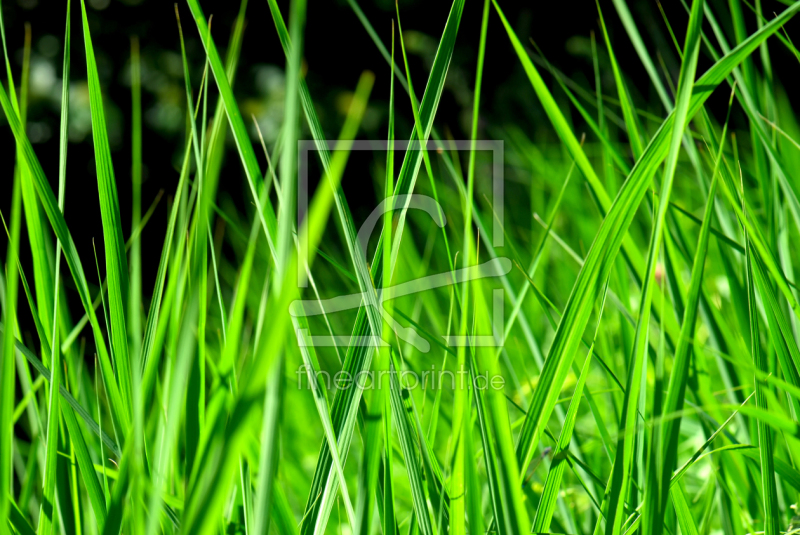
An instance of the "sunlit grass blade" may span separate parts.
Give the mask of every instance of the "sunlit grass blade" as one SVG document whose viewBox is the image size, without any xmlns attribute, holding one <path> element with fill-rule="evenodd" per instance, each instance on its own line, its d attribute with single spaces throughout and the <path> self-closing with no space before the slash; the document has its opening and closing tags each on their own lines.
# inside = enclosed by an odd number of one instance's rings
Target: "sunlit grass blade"
<svg viewBox="0 0 800 535">
<path fill-rule="evenodd" d="M 450 521 L 449 529 L 458 534 L 463 534 L 465 530 L 465 514 L 463 494 L 463 439 L 457 439 L 453 461 L 454 466 L 450 491 L 451 495 L 458 496 L 456 502 L 446 506 L 443 500 L 442 494 L 437 486 L 441 477 L 424 435 L 420 435 L 423 464 L 428 475 L 429 490 L 435 515 L 441 516 Z M 407 79 L 415 130 L 419 136 L 419 145 L 423 158 L 436 205 L 440 206 L 426 141 L 423 137 L 424 128 L 420 119 L 418 106 L 411 79 L 399 15 L 399 6 L 396 6 L 398 33 Z M 466 401 L 464 385 L 459 385 L 454 403 L 456 407 L 453 424 L 457 437 L 466 431 L 461 418 L 463 414 L 463 405 Z M 441 228 L 450 270 L 455 271 L 445 228 L 444 214 L 437 208 L 436 221 Z M 389 276 L 397 260 L 391 257 L 389 264 Z M 459 369 L 465 369 L 462 356 Z M 456 508 L 451 514 L 448 509 L 450 505 Z M 416 509 L 417 519 L 421 519 L 421 513 Z M 438 530 L 442 529 L 441 522 L 437 522 Z M 411 399 L 412 409 L 414 408 L 413 399 Z M 424 522 L 420 522 L 420 526 L 424 526 Z M 421 429 L 419 424 L 416 428 Z"/>
<path fill-rule="evenodd" d="M 714 168 L 712 172 L 712 180 L 692 269 L 692 273 L 680 336 L 675 352 L 663 413 L 668 416 L 682 411 L 688 377 L 689 361 L 698 311 L 701 287 L 711 226 L 719 167 L 722 156 L 722 144 L 716 156 Z M 644 514 L 645 528 L 659 534 L 664 521 L 664 517 L 669 491 L 669 481 L 677 461 L 677 451 L 681 420 L 679 415 L 676 419 L 668 418 L 663 424 L 661 444 L 663 449 L 659 454 L 662 464 L 661 469 L 662 473 L 649 481 L 659 486 L 651 491 L 645 503 Z M 721 139 L 725 139 L 728 123 L 726 119 Z M 648 470 L 658 470 L 657 466 L 650 466 Z M 729 112 L 733 97 L 731 92 Z"/>
<path fill-rule="evenodd" d="M 211 70 L 214 75 L 231 129 L 249 185 L 253 200 L 256 204 L 257 213 L 274 259 L 276 255 L 275 244 L 276 227 L 277 223 L 272 205 L 268 200 L 262 205 L 260 201 L 260 191 L 263 185 L 263 180 L 253 147 L 237 104 L 227 74 L 213 40 L 211 39 L 208 25 L 197 0 L 188 0 L 188 4 L 197 26 L 200 37 L 207 54 Z"/>
<path fill-rule="evenodd" d="M 435 533 L 428 508 L 426 493 L 423 486 L 423 472 L 417 447 L 417 439 L 414 428 L 408 420 L 407 413 L 410 393 L 402 387 L 397 378 L 397 373 L 390 373 L 391 385 L 391 401 L 392 417 L 399 439 L 409 480 L 414 508 L 415 518 L 419 526 L 419 531 L 424 535 L 431 535 Z M 390 362 L 390 371 L 396 371 L 393 358 Z"/>
<path fill-rule="evenodd" d="M 8 521 L 9 525 L 21 535 L 34 535 L 35 533 L 30 525 L 25 518 L 23 513 L 16 504 L 12 501 L 9 508 Z"/>
<path fill-rule="evenodd" d="M 0 383 L 2 387 L 0 394 L 0 415 L 3 422 L 11 422 L 14 408 L 15 390 L 15 367 L 14 358 L 15 344 L 14 331 L 16 324 L 18 277 L 16 266 L 19 249 L 21 218 L 21 199 L 20 176 L 18 171 L 14 173 L 12 196 L 10 236 L 6 253 L 6 263 L 4 319 L 8 328 L 4 329 L 3 337 L 2 366 L 0 366 Z M 12 452 L 14 436 L 14 428 L 10 425 L 4 425 L 0 431 L 0 520 L 5 521 L 8 517 L 8 512 L 12 506 L 13 497 L 11 494 L 13 473 L 12 468 Z M 5 97 L 4 91 L 1 95 Z"/>
<path fill-rule="evenodd" d="M 379 378 L 380 396 L 375 396 L 375 404 L 380 408 L 381 424 L 380 432 L 383 440 L 383 447 L 380 453 L 382 464 L 382 502 L 379 509 L 383 511 L 381 522 L 382 534 L 387 535 L 396 535 L 397 529 L 395 514 L 393 474 L 393 444 L 391 402 L 391 382 L 385 375 Z M 390 73 L 389 112 L 387 134 L 387 144 L 389 149 L 395 145 L 395 27 L 392 23 L 391 55 L 389 64 Z M 387 150 L 384 186 L 384 198 L 391 196 L 394 190 L 395 157 L 393 150 Z M 382 252 L 384 258 L 390 258 L 393 224 L 393 218 L 384 216 Z M 388 368 L 391 359 L 390 346 L 376 350 L 375 369 L 380 370 Z M 384 285 L 391 285 L 392 277 L 391 265 L 387 262 L 383 262 L 381 276 Z M 392 334 L 388 322 L 383 322 L 382 336 L 384 340 L 391 340 Z M 386 313 L 392 315 L 393 303 L 390 299 L 385 305 L 381 303 Z"/>
<path fill-rule="evenodd" d="M 279 224 L 277 240 L 276 277 L 280 278 L 287 263 L 293 244 L 291 235 L 295 214 L 295 184 L 297 180 L 295 176 L 297 147 L 295 141 L 299 134 L 298 100 L 301 75 L 300 71 L 303 51 L 303 34 L 306 16 L 306 0 L 293 0 L 290 5 L 290 35 L 293 45 L 287 55 L 286 68 L 287 78 L 283 128 L 284 143 L 280 163 L 280 205 Z"/>
<path fill-rule="evenodd" d="M 18 151 L 18 165 L 22 180 L 22 198 L 28 237 L 33 261 L 34 287 L 38 309 L 39 320 L 47 332 L 51 332 L 55 323 L 52 314 L 54 298 L 53 291 L 54 286 L 52 269 L 48 252 L 50 244 L 33 183 L 30 179 L 28 168 Z M 19 118 L 24 126 L 27 122 L 31 42 L 31 31 L 30 26 L 26 24 L 25 29 L 25 43 L 23 49 L 23 59 L 19 106 Z M 10 65 L 7 69 L 10 74 Z M 9 73 L 9 81 L 12 81 Z"/>
<path fill-rule="evenodd" d="M 174 442 L 177 438 L 178 426 L 173 424 L 180 418 L 181 409 L 184 405 L 183 397 L 194 358 L 195 345 L 193 341 L 194 335 L 194 327 L 196 320 L 198 295 L 194 294 L 190 298 L 183 321 L 177 355 L 168 376 L 170 380 L 169 384 L 165 385 L 165 398 L 164 421 L 159 423 L 158 435 L 154 443 L 154 450 L 152 454 L 152 468 L 151 472 L 154 485 L 151 491 L 148 507 L 147 533 L 154 534 L 161 526 L 161 510 L 168 472 Z"/>
<path fill-rule="evenodd" d="M 104 379 L 110 383 L 113 377 L 119 385 L 120 397 L 116 402 L 123 406 L 114 408 L 115 412 L 125 414 L 122 432 L 126 432 L 132 410 L 132 386 L 127 334 L 126 319 L 128 288 L 128 277 L 127 258 L 125 253 L 116 183 L 112 163 L 99 80 L 86 12 L 85 4 L 82 0 L 81 5 L 88 78 L 89 80 L 92 126 L 97 172 L 97 177 L 103 223 L 106 266 L 106 272 L 109 279 L 109 313 L 111 322 L 109 326 L 112 352 L 114 363 L 114 374 Z"/>
<path fill-rule="evenodd" d="M 132 110 L 132 164 L 131 171 L 132 193 L 132 217 L 131 228 L 136 229 L 141 222 L 142 210 L 142 115 L 141 92 L 141 61 L 138 38 L 134 36 L 131 40 L 131 88 Z M 128 317 L 130 334 L 132 342 L 132 351 L 136 363 L 140 357 L 140 351 L 142 336 L 141 316 L 142 272 L 142 248 L 141 237 L 137 235 L 133 240 L 130 251 L 130 288 Z"/>
<path fill-rule="evenodd" d="M 308 325 L 306 319 L 302 317 L 292 317 L 294 329 L 298 336 L 298 342 L 300 346 L 300 352 L 303 358 L 304 370 L 307 374 L 309 386 L 312 393 L 327 444 L 332 457 L 335 470 L 335 475 L 339 480 L 339 484 L 345 504 L 346 514 L 354 532 L 359 524 L 347 488 L 342 459 L 342 453 L 339 447 L 328 410 L 328 401 L 318 379 L 318 370 L 317 357 L 311 354 L 314 350 L 313 343 L 304 339 L 300 333 L 308 331 Z"/>
<path fill-rule="evenodd" d="M 254 527 L 256 533 L 267 533 L 272 515 L 277 507 L 285 506 L 285 497 L 280 496 L 276 489 L 274 480 L 278 462 L 279 428 L 282 399 L 282 380 L 283 362 L 280 360 L 273 365 L 274 369 L 270 370 L 265 395 L 264 420 L 262 428 L 262 443 L 259 461 L 259 475 L 256 494 L 257 502 Z M 279 513 L 276 525 L 282 525 Z"/>
<path fill-rule="evenodd" d="M 401 47 L 401 51 L 406 72 L 406 77 L 411 104 L 415 130 L 418 135 L 419 145 L 435 201 L 439 204 L 435 177 L 433 172 L 427 147 L 427 140 L 424 134 L 424 128 L 420 119 L 418 102 L 413 88 L 409 66 L 403 37 L 399 11 L 399 4 L 396 4 L 398 34 Z M 437 221 L 442 230 L 442 234 L 445 246 L 445 250 L 450 266 L 451 271 L 454 271 L 450 249 L 445 228 L 444 215 L 441 210 L 437 210 Z M 394 259 L 391 264 L 394 265 Z"/>
<path fill-rule="evenodd" d="M 292 0 L 290 10 L 291 37 L 295 45 L 287 56 L 286 67 L 287 78 L 283 128 L 282 134 L 284 141 L 280 164 L 280 189 L 276 183 L 280 203 L 274 277 L 276 290 L 280 291 L 281 285 L 286 276 L 285 270 L 289 264 L 289 257 L 293 249 L 292 232 L 295 221 L 295 177 L 298 130 L 298 91 L 300 83 L 300 71 L 302 56 L 302 35 L 305 24 L 306 0 Z M 260 501 L 258 526 L 264 530 L 268 529 L 274 476 L 277 452 L 278 417 L 281 400 L 281 392 L 278 388 L 284 357 L 279 354 L 278 361 L 273 363 L 265 400 L 263 433 L 264 439 L 260 456 L 260 469 L 265 472 L 259 481 L 258 497 Z M 320 416 L 323 420 L 329 441 L 329 445 L 337 461 L 336 466 L 351 527 L 355 531 L 356 525 L 355 514 L 347 489 L 335 439 L 329 421 L 326 404 L 318 406 Z M 318 398 L 315 391 L 315 400 L 320 401 L 325 398 Z"/>
<path fill-rule="evenodd" d="M 53 312 L 53 325 L 50 337 L 50 367 L 51 371 L 47 428 L 46 463 L 43 498 L 37 531 L 39 535 L 54 533 L 55 527 L 55 489 L 57 473 L 57 457 L 59 440 L 59 425 L 61 417 L 59 388 L 61 383 L 61 352 L 59 342 L 59 331 L 57 327 L 61 256 L 61 245 L 59 240 L 56 245 L 56 257 Z M 63 68 L 61 129 L 60 130 L 59 188 L 58 201 L 60 212 L 64 212 L 66 171 L 69 97 L 70 47 L 70 2 L 67 7 Z M 36 203 L 35 191 L 32 192 Z"/>
<path fill-rule="evenodd" d="M 483 525 L 479 493 L 473 464 L 471 403 L 474 387 L 472 383 L 465 386 L 459 382 L 454 397 L 454 411 L 452 427 L 455 431 L 456 440 L 452 481 L 450 485 L 451 506 L 449 532 L 461 534 L 466 532 L 465 513 L 468 509 L 471 532 L 483 532 Z M 464 204 L 464 221 L 463 244 L 466 250 L 462 260 L 465 268 L 478 261 L 472 251 L 472 216 L 476 159 L 475 151 L 478 132 L 479 112 L 489 15 L 489 0 L 484 0 L 474 91 L 473 113 L 470 137 L 470 149 L 467 182 L 467 192 Z M 459 336 L 466 340 L 469 304 L 469 289 L 471 285 L 465 280 L 460 290 L 461 315 L 459 329 Z M 467 348 L 463 344 L 458 348 L 457 361 L 457 371 L 467 370 Z M 412 104 L 414 99 L 407 62 L 406 67 Z M 451 297 L 451 311 L 455 306 L 457 287 Z M 420 129 L 418 116 L 415 111 L 415 126 Z M 426 154 L 426 166 L 430 172 Z"/>
<path fill-rule="evenodd" d="M 382 392 L 370 392 L 366 397 L 366 403 L 369 413 L 372 417 L 365 422 L 364 429 L 365 438 L 363 454 L 360 465 L 358 483 L 358 492 L 356 504 L 357 533 L 367 535 L 371 532 L 374 504 L 378 501 L 380 509 L 385 509 L 384 504 L 380 502 L 380 494 L 378 490 L 379 467 L 383 454 L 382 442 L 383 436 L 382 422 L 380 416 L 380 411 L 383 400 Z"/>
<path fill-rule="evenodd" d="M 638 30 L 638 28 L 627 6 L 626 0 L 613 0 L 614 5 L 620 18 L 645 69 L 648 74 L 665 109 L 668 111 L 672 111 L 672 104 L 668 93 L 652 61 Z"/>
<path fill-rule="evenodd" d="M 678 523 L 681 529 L 681 533 L 687 535 L 698 535 L 698 529 L 688 504 L 685 489 L 682 483 L 679 483 L 669 491 L 677 515 Z"/>
<path fill-rule="evenodd" d="M 163 319 L 161 312 L 167 271 L 172 259 L 175 232 L 177 226 L 179 234 L 183 229 L 178 226 L 178 217 L 181 204 L 186 196 L 186 185 L 188 181 L 190 156 L 192 152 L 192 139 L 190 139 L 185 147 L 184 157 L 180 176 L 168 222 L 165 239 L 162 248 L 153 292 L 144 332 L 144 338 L 141 348 L 142 354 L 139 365 L 141 366 L 143 374 L 143 390 L 146 395 L 155 377 L 158 368 L 156 360 L 151 358 L 155 349 L 159 326 Z M 142 402 L 147 398 L 143 395 Z M 168 287 L 167 294 L 171 291 Z M 195 116 L 198 110 L 194 110 Z"/>
<path fill-rule="evenodd" d="M 581 370 L 563 425 L 557 444 L 553 452 L 553 461 L 548 472 L 532 528 L 533 533 L 542 533 L 549 532 L 551 520 L 556 508 L 556 499 L 560 489 L 561 483 L 569 452 L 569 447 L 573 434 L 579 406 L 584 396 L 584 389 L 593 355 L 594 347 L 594 339 L 581 369 Z M 596 339 L 605 306 L 605 293 L 609 284 L 607 282 L 598 312 L 598 319 L 595 334 Z"/>
<path fill-rule="evenodd" d="M 207 247 L 206 228 L 208 223 L 206 218 L 207 212 L 203 205 L 206 200 L 204 189 L 205 185 L 205 168 L 203 138 L 198 133 L 188 62 L 178 6 L 176 4 L 175 11 L 181 48 L 185 86 L 192 145 L 195 163 L 196 204 L 193 235 L 194 243 L 192 255 L 189 260 L 200 280 L 198 286 L 199 297 L 198 302 L 198 345 L 197 366 L 192 367 L 192 374 L 189 378 L 186 409 L 186 427 L 187 471 L 191 473 L 197 447 L 199 433 L 203 425 L 203 418 L 205 403 L 205 371 L 206 345 L 205 334 L 207 299 Z M 207 102 L 207 69 L 201 82 L 201 97 L 198 101 L 197 107 Z M 206 108 L 203 107 L 203 120 L 205 121 Z M 205 136 L 205 127 L 201 133 Z"/>
<path fill-rule="evenodd" d="M 777 535 L 780 531 L 774 463 L 774 445 L 773 432 L 763 418 L 758 418 L 757 433 L 761 467 L 760 471 L 764 512 L 764 531 L 766 535 Z M 748 234 L 745 230 L 746 250 L 746 276 L 751 339 L 750 349 L 752 358 L 756 369 L 762 372 L 768 372 L 769 366 L 766 355 L 762 353 L 759 332 L 759 320 L 756 302 L 753 275 L 753 253 L 749 247 Z M 762 383 L 760 379 L 755 377 L 755 406 L 769 414 L 767 395 L 768 386 Z M 747 212 L 743 215 L 747 218 Z"/>
<path fill-rule="evenodd" d="M 629 142 L 633 151 L 634 159 L 638 159 L 641 155 L 644 149 L 643 141 L 641 137 L 639 124 L 634 110 L 631 101 L 630 95 L 621 73 L 613 48 L 611 44 L 602 11 L 598 2 L 597 7 L 604 39 L 608 52 L 623 114 L 628 133 Z"/>
</svg>

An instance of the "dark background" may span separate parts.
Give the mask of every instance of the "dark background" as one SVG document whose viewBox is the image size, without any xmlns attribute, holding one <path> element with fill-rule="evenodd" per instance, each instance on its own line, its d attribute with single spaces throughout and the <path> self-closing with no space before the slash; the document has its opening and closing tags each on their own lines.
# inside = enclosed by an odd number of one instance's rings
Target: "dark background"
<svg viewBox="0 0 800 535">
<path fill-rule="evenodd" d="M 135 35 L 140 39 L 143 65 L 144 163 L 143 209 L 147 208 L 162 188 L 168 196 L 174 192 L 185 135 L 185 95 L 174 3 L 163 0 L 87 0 L 87 10 L 107 108 L 107 118 L 123 222 L 127 238 L 130 218 L 131 101 L 129 79 L 130 38 Z M 308 5 L 304 53 L 308 84 L 327 137 L 335 140 L 346 110 L 342 100 L 355 86 L 360 74 L 367 68 L 377 75 L 361 136 L 385 137 L 389 86 L 389 68 L 345 0 L 311 0 Z M 2 7 L 15 83 L 19 86 L 26 26 L 29 22 L 32 47 L 31 92 L 27 131 L 55 192 L 57 187 L 61 70 L 66 2 L 54 0 L 4 0 Z M 85 82 L 86 70 L 79 1 L 72 0 L 71 120 L 65 216 L 82 259 L 92 259 L 92 238 L 102 239 L 102 232 Z M 594 87 L 589 35 L 600 30 L 595 1 L 521 2 L 501 0 L 501 6 L 523 44 L 533 37 L 550 61 L 587 90 Z M 249 127 L 249 113 L 257 114 L 271 150 L 275 132 L 269 128 L 281 122 L 283 55 L 266 0 L 248 0 L 246 30 L 234 89 Z M 491 9 L 481 108 L 483 125 L 515 124 L 534 140 L 556 140 L 495 12 Z M 450 130 L 455 138 L 468 138 L 477 51 L 483 1 L 467 0 L 446 87 L 436 119 L 437 128 Z M 429 68 L 450 9 L 449 1 L 400 0 L 400 8 L 417 96 L 421 98 Z M 617 57 L 638 106 L 663 117 L 663 110 L 610 1 L 600 1 Z M 650 52 L 661 56 L 673 83 L 678 77 L 679 61 L 656 2 L 628 2 Z M 144 233 L 144 288 L 152 287 L 165 226 L 167 203 L 162 201 Z M 212 34 L 223 56 L 240 3 L 236 0 L 203 0 L 201 4 L 207 18 L 213 14 Z M 4 117 L 0 117 L 0 210 L 8 217 L 15 142 Z M 205 58 L 188 5 L 181 1 L 180 8 L 196 96 Z M 246 202 L 245 183 L 237 156 L 230 145 L 221 182 L 222 193 L 241 203 Z M 388 47 L 395 4 L 388 0 L 358 2 Z M 688 16 L 681 2 L 670 0 L 663 6 L 681 44 Z M 397 87 L 398 138 L 407 137 L 413 122 L 407 96 Z M 601 33 L 597 38 L 605 94 L 616 95 Z M 796 73 L 797 61 L 780 46 L 772 46 L 774 69 L 779 79 L 787 64 Z M 344 186 L 353 211 L 374 201 L 374 193 Z M 726 2 L 711 2 L 730 41 L 732 37 Z M 780 3 L 764 0 L 764 13 L 783 11 Z M 749 32 L 756 30 L 754 15 L 744 6 Z M 28 267 L 27 240 L 23 229 L 22 264 Z M 555 94 L 562 95 L 548 73 L 539 69 Z M 279 1 L 284 17 L 288 22 L 288 2 Z M 701 54 L 700 72 L 710 65 L 708 58 Z M 493 138 L 503 133 L 497 130 L 480 134 Z M 576 128 L 582 128 L 578 114 L 573 112 Z M 0 239 L 4 257 L 6 242 L 4 234 Z"/>
</svg>

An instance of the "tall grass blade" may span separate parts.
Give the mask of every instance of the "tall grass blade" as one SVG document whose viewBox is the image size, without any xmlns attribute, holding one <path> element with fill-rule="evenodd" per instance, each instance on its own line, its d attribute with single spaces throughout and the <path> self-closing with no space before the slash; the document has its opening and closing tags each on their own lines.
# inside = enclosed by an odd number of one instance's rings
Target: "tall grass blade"
<svg viewBox="0 0 800 535">
<path fill-rule="evenodd" d="M 92 127 L 103 228 L 106 264 L 106 272 L 109 282 L 109 306 L 111 347 L 115 365 L 113 377 L 118 381 L 123 407 L 116 410 L 127 414 L 126 422 L 132 413 L 132 380 L 128 346 L 126 315 L 129 285 L 127 259 L 125 252 L 125 241 L 122 236 L 122 228 L 116 183 L 111 157 L 100 85 L 84 0 L 81 0 L 81 5 L 92 121 Z"/>
<path fill-rule="evenodd" d="M 651 236 L 647 268 L 643 283 L 639 317 L 629 367 L 620 425 L 622 436 L 618 439 L 613 472 L 607 488 L 609 498 L 606 516 L 606 534 L 616 535 L 620 532 L 623 515 L 623 506 L 628 489 L 634 430 L 637 422 L 637 412 L 634 405 L 638 400 L 641 385 L 643 365 L 647 357 L 649 325 L 654 274 L 660 248 L 663 227 L 683 136 L 683 132 L 687 122 L 700 46 L 703 6 L 703 0 L 694 0 L 685 41 L 675 109 L 668 153 L 659 198 L 659 203 Z"/>
<path fill-rule="evenodd" d="M 215 78 L 229 123 L 245 172 L 253 199 L 256 204 L 259 219 L 273 257 L 276 255 L 275 242 L 276 227 L 277 223 L 274 210 L 268 199 L 263 205 L 260 201 L 260 192 L 263 185 L 263 178 L 256 159 L 254 150 L 239 109 L 232 91 L 231 84 L 216 47 L 210 36 L 209 28 L 198 0 L 187 0 L 208 58 L 211 70 Z"/>
<path fill-rule="evenodd" d="M 714 168 L 712 172 L 712 180 L 692 269 L 692 273 L 680 336 L 673 361 L 663 412 L 666 416 L 682 411 L 687 386 L 691 348 L 698 313 L 701 287 L 711 227 L 719 167 L 722 156 L 722 144 L 716 156 Z M 669 418 L 663 423 L 661 444 L 663 448 L 659 455 L 661 462 L 661 474 L 657 476 L 654 487 L 647 498 L 643 514 L 645 523 L 645 529 L 652 533 L 660 533 L 663 528 L 671 475 L 677 464 L 677 452 L 681 419 L 679 415 L 676 419 Z M 727 119 L 720 139 L 725 140 L 728 124 Z M 729 106 L 729 115 L 733 97 L 732 91 Z M 649 466 L 649 470 L 658 470 L 657 466 Z"/>
<path fill-rule="evenodd" d="M 37 531 L 39 535 L 55 533 L 55 490 L 57 474 L 57 457 L 59 441 L 59 425 L 61 417 L 59 388 L 61 383 L 61 350 L 58 342 L 59 332 L 57 328 L 61 257 L 61 243 L 57 240 L 53 312 L 53 325 L 50 338 L 51 372 L 48 408 L 46 458 L 43 498 Z M 64 48 L 62 94 L 62 109 L 60 135 L 59 184 L 58 204 L 60 211 L 64 211 L 65 198 L 69 97 L 70 47 L 70 5 L 68 1 L 67 8 Z"/>
<path fill-rule="evenodd" d="M 776 535 L 780 532 L 776 484 L 775 480 L 774 445 L 772 431 L 764 418 L 759 418 L 757 424 L 757 431 L 760 461 L 761 467 L 760 474 L 764 512 L 764 531 L 766 535 Z M 750 350 L 755 368 L 763 373 L 769 371 L 769 364 L 760 347 L 759 324 L 753 277 L 753 253 L 749 246 L 748 235 L 745 230 L 746 250 L 746 275 L 750 321 L 750 335 L 751 339 Z M 767 399 L 769 388 L 761 382 L 760 378 L 755 376 L 755 395 L 756 407 L 768 414 L 769 408 Z M 749 216 L 745 213 L 745 219 Z"/>
<path fill-rule="evenodd" d="M 5 295 L 4 320 L 9 327 L 4 329 L 3 336 L 2 366 L 0 366 L 0 383 L 2 387 L 0 394 L 0 415 L 3 422 L 11 422 L 14 408 L 15 390 L 15 364 L 14 360 L 15 344 L 14 331 L 16 327 L 17 307 L 18 273 L 16 267 L 19 249 L 21 218 L 21 201 L 20 174 L 17 170 L 14 174 L 11 209 L 11 225 L 6 257 Z M 3 425 L 0 431 L 0 521 L 5 526 L 13 500 L 11 493 L 13 479 L 12 452 L 14 437 L 14 428 L 10 425 Z M 9 102 L 6 96 L 4 103 Z M 5 96 L 4 90 L 0 95 Z"/>
</svg>

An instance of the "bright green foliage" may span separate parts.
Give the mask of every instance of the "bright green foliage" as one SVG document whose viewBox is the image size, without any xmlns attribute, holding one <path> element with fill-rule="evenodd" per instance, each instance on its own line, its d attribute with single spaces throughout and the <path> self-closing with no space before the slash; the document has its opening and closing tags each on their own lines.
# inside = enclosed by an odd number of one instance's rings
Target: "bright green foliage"
<svg viewBox="0 0 800 535">
<path fill-rule="evenodd" d="M 24 43 L 21 73 L 16 73 L 0 15 L 6 74 L 0 92 L 7 142 L 0 196 L 7 199 L 0 276 L 0 533 L 121 533 L 437 535 L 555 533 L 776 535 L 794 528 L 800 485 L 800 296 L 796 285 L 800 231 L 800 124 L 792 87 L 783 88 L 774 56 L 799 57 L 791 24 L 800 1 L 774 14 L 759 2 L 698 0 L 662 7 L 650 22 L 627 0 L 582 6 L 597 10 L 598 26 L 583 48 L 594 78 L 569 77 L 543 57 L 553 36 L 522 35 L 506 0 L 451 1 L 435 41 L 422 40 L 401 1 L 388 21 L 370 20 L 356 0 L 340 7 L 362 25 L 364 46 L 375 46 L 387 63 L 370 65 L 330 110 L 304 57 L 321 42 L 308 29 L 319 23 L 313 2 L 266 0 L 270 20 L 248 20 L 248 0 L 242 0 L 227 48 L 204 2 L 189 0 L 176 4 L 175 53 L 181 60 L 180 100 L 187 124 L 174 171 L 166 218 L 154 233 L 141 234 L 159 199 L 147 199 L 145 176 L 146 35 L 131 39 L 131 179 L 112 162 L 108 100 L 92 41 L 92 4 L 79 0 L 84 55 L 71 54 L 70 12 L 77 16 L 77 2 L 66 1 L 57 177 L 47 177 L 26 130 L 32 42 Z M 70 85 L 85 72 L 102 232 L 100 266 L 79 255 L 64 213 L 73 209 L 67 167 Z M 263 136 L 235 86 L 242 48 L 253 31 L 285 53 L 280 132 Z M 496 61 L 508 65 L 515 91 L 530 109 L 505 122 L 496 119 L 488 72 Z M 352 189 L 387 205 L 372 240 L 364 242 Z M 670 66 L 648 45 L 652 24 L 659 24 L 677 60 Z M 461 107 L 463 142 L 437 112 L 442 104 Z M 358 141 L 374 131 L 381 137 L 366 175 Z M 493 163 L 504 167 L 504 198 L 494 196 Z M 503 141 L 503 160 L 494 163 L 481 140 Z M 122 219 L 131 191 L 131 234 Z M 621 61 L 630 46 L 640 64 Z M 530 125 L 523 114 L 530 110 L 543 124 Z M 329 334 L 337 345 L 316 343 Z M 238 187 L 244 203 L 230 201 Z"/>
</svg>

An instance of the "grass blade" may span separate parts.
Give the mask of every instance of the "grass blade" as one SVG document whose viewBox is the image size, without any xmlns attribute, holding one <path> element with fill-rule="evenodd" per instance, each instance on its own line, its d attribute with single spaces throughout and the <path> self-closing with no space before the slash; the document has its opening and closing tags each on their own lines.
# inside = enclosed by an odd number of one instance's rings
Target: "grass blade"
<svg viewBox="0 0 800 535">
<path fill-rule="evenodd" d="M 83 28 L 89 84 L 92 126 L 103 227 L 107 277 L 109 281 L 109 304 L 111 349 L 116 372 L 113 376 L 119 384 L 121 399 L 123 406 L 115 411 L 126 413 L 126 422 L 132 413 L 132 379 L 128 348 L 126 313 L 129 286 L 127 260 L 125 252 L 125 242 L 123 238 L 116 183 L 111 157 L 100 85 L 84 0 L 81 1 Z"/>
<path fill-rule="evenodd" d="M 59 332 L 57 328 L 58 318 L 58 303 L 60 279 L 61 245 L 59 240 L 56 245 L 56 257 L 53 314 L 53 323 L 50 348 L 51 362 L 50 368 L 51 372 L 47 428 L 46 457 L 43 498 L 37 531 L 38 535 L 50 534 L 55 532 L 55 490 L 57 474 L 57 457 L 59 438 L 59 425 L 61 417 L 59 388 L 61 383 L 61 352 L 58 340 Z M 66 171 L 69 97 L 70 47 L 70 4 L 68 1 L 67 8 L 63 68 L 62 97 L 62 110 L 60 136 L 59 181 L 59 196 L 58 201 L 60 212 L 64 212 Z"/>
<path fill-rule="evenodd" d="M 6 257 L 5 297 L 4 318 L 9 328 L 4 329 L 2 360 L 0 368 L 0 383 L 2 387 L 0 394 L 0 415 L 3 422 L 11 422 L 15 399 L 14 330 L 16 323 L 18 276 L 16 266 L 18 256 L 21 219 L 21 203 L 20 172 L 14 172 L 11 212 L 11 228 Z M 0 521 L 5 522 L 12 507 L 13 497 L 10 493 L 12 486 L 12 453 L 14 434 L 14 428 L 10 425 L 4 425 L 0 431 Z M 5 96 L 4 90 L 0 95 Z"/>
<path fill-rule="evenodd" d="M 692 273 L 680 336 L 673 361 L 664 409 L 665 416 L 682 412 L 688 378 L 690 353 L 698 311 L 701 286 L 710 232 L 717 181 L 717 174 L 722 155 L 722 144 L 717 154 L 712 175 L 712 180 L 692 269 Z M 670 477 L 676 465 L 681 420 L 679 415 L 676 419 L 669 418 L 663 424 L 661 443 L 664 450 L 659 454 L 662 462 L 661 474 L 657 476 L 656 487 L 648 497 L 643 514 L 646 529 L 653 533 L 660 533 L 663 525 L 667 499 L 669 494 Z M 726 120 L 721 139 L 724 140 L 728 124 Z M 650 466 L 650 470 L 659 470 L 654 466 Z M 729 111 L 733 97 L 732 92 Z"/>
<path fill-rule="evenodd" d="M 564 470 L 568 459 L 570 442 L 571 442 L 579 406 L 584 396 L 584 389 L 593 355 L 595 342 L 593 339 L 581 370 L 564 422 L 556 447 L 553 452 L 553 461 L 548 472 L 533 525 L 532 532 L 537 533 L 549 532 L 551 520 L 556 508 L 556 499 L 559 492 Z M 598 320 L 594 338 L 596 339 L 605 305 L 605 292 L 607 292 L 608 283 L 606 283 L 604 292 L 598 314 Z"/>
<path fill-rule="evenodd" d="M 780 532 L 775 474 L 772 431 L 762 417 L 757 422 L 759 452 L 761 467 L 760 471 L 764 512 L 764 531 L 766 535 L 776 535 Z M 758 312 L 756 306 L 752 264 L 753 260 L 753 253 L 749 246 L 748 234 L 745 230 L 746 250 L 746 274 L 748 298 L 748 305 L 750 316 L 751 345 L 750 349 L 754 364 L 757 370 L 768 373 L 769 365 L 761 350 L 760 344 Z M 756 407 L 761 410 L 768 411 L 767 396 L 768 387 L 762 383 L 759 378 L 755 378 L 755 393 Z"/>
<path fill-rule="evenodd" d="M 273 257 L 276 258 L 275 237 L 277 223 L 274 210 L 269 199 L 263 204 L 259 201 L 263 180 L 256 158 L 255 153 L 233 93 L 230 82 L 215 45 L 210 36 L 208 25 L 197 0 L 187 0 L 190 9 L 195 21 L 213 73 L 215 78 L 229 123 L 245 172 L 253 199 L 256 204 L 259 219 Z"/>
</svg>

